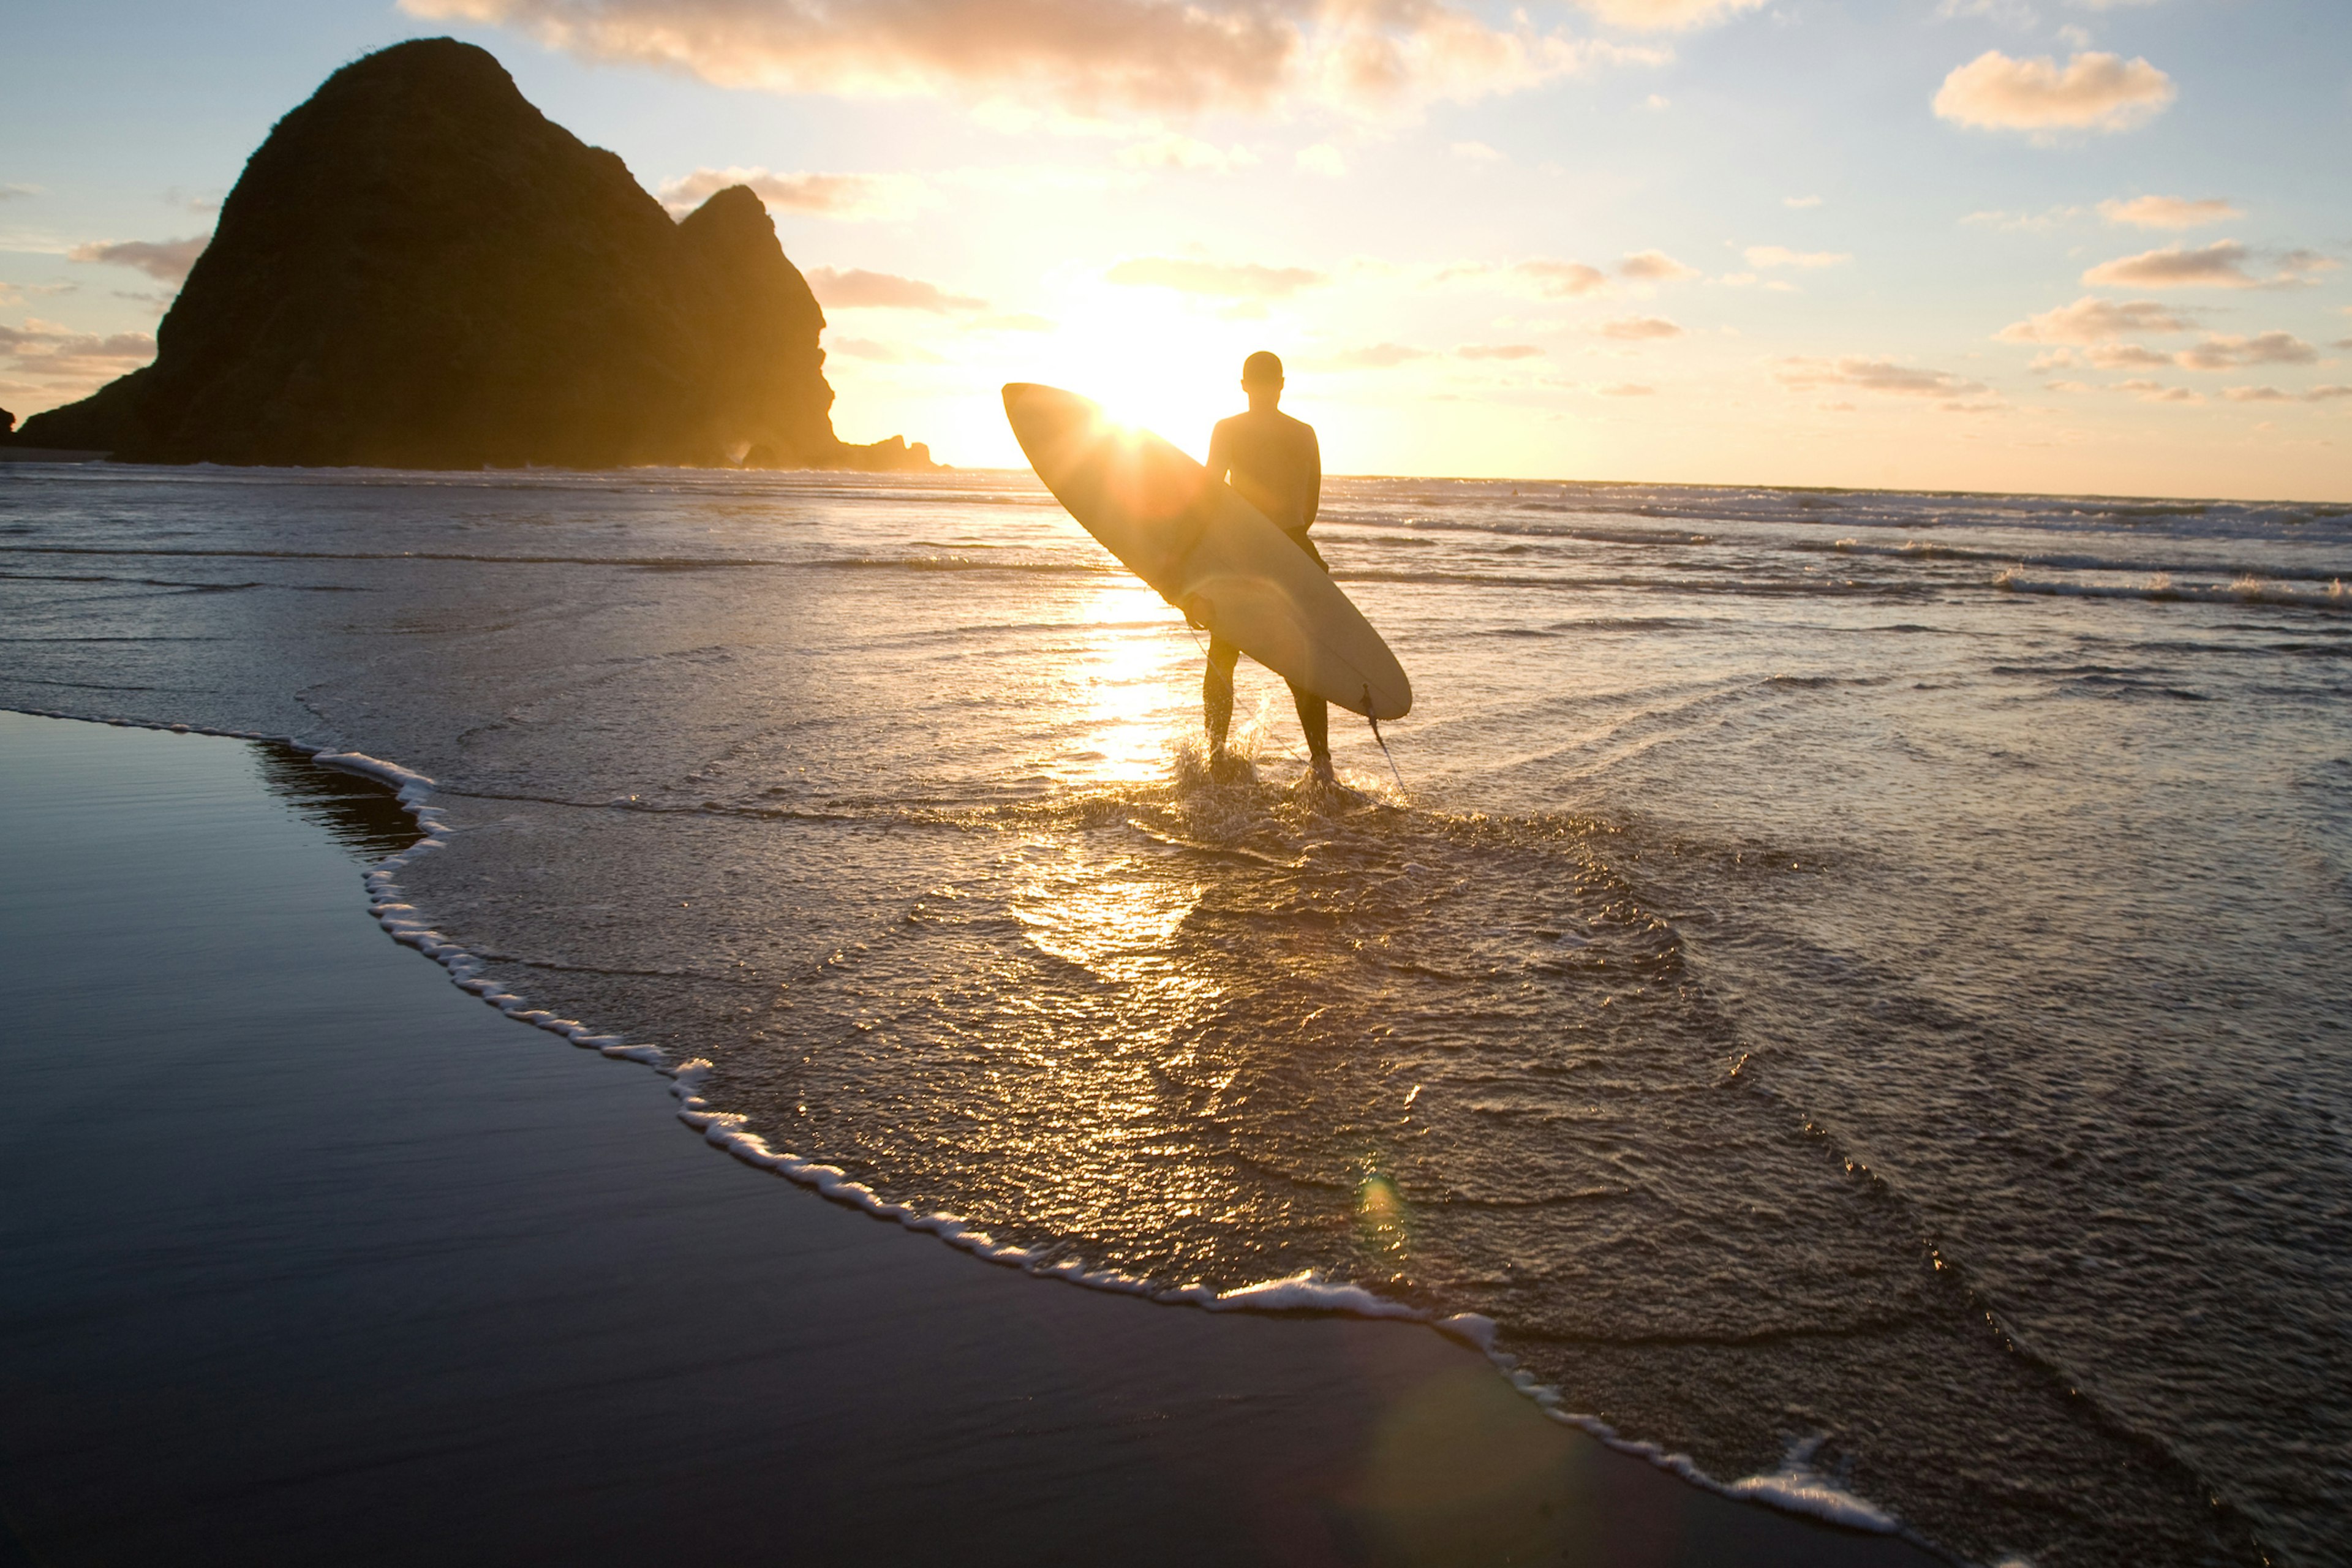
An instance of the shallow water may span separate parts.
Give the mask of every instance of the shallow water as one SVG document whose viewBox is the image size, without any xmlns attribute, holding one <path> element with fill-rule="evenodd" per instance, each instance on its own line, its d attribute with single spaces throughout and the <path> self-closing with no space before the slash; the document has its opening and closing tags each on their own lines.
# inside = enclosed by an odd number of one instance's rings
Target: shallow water
<svg viewBox="0 0 2352 1568">
<path fill-rule="evenodd" d="M 1478 1312 L 1563 1405 L 1729 1479 L 1801 1465 L 1976 1561 L 2329 1563 L 2352 1523 L 2345 986 L 2352 926 L 2352 510 L 2000 498 L 1338 480 L 1326 492 L 1324 553 L 1414 675 L 1418 707 L 1388 731 L 1403 790 L 1367 733 L 1342 731 L 1349 797 L 1303 789 L 1286 692 L 1252 671 L 1255 776 L 1213 782 L 1191 751 L 1201 652 L 1180 623 L 1023 479 L 667 475 L 322 476 L 10 467 L 0 480 L 0 699 L 20 707 L 299 735 L 388 758 L 437 778 L 452 847 L 403 873 L 410 898 L 512 991 L 711 1068 L 701 1091 L 774 1148 L 835 1163 L 892 1201 L 954 1214 L 1055 1266 L 1223 1291 L 1307 1271 L 1440 1313 Z"/>
</svg>

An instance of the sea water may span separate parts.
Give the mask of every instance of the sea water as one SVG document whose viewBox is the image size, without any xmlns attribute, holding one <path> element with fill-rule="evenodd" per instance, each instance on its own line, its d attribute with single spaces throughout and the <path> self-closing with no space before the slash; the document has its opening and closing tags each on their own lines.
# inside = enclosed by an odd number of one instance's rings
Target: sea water
<svg viewBox="0 0 2352 1568">
<path fill-rule="evenodd" d="M 1722 1486 L 1914 1532 L 1975 1560 L 2059 1564 L 2338 1561 L 2352 1527 L 2351 1157 L 2352 508 L 1388 479 L 1329 480 L 1318 541 L 1414 679 L 1416 709 L 1385 735 L 1335 714 L 1345 795 L 1309 788 L 1286 689 L 1244 667 L 1244 777 L 1202 765 L 1198 640 L 1024 477 L 295 473 L 0 467 L 0 702 L 38 710 L 281 735 L 390 763 L 445 845 L 376 879 L 388 921 L 483 994 L 676 1074 L 688 1115 L 739 1151 L 1034 1272 L 1213 1305 L 1412 1312 L 1483 1342 L 1547 1405 Z"/>
</svg>

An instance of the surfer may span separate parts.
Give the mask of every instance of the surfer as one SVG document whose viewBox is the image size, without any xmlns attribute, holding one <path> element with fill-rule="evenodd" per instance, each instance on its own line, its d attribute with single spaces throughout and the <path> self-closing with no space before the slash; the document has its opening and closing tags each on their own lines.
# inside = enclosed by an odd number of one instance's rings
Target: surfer
<svg viewBox="0 0 2352 1568">
<path fill-rule="evenodd" d="M 1213 428 L 1206 468 L 1274 523 L 1324 571 L 1329 569 L 1307 535 L 1318 511 L 1321 475 L 1318 443 L 1313 426 L 1278 411 L 1285 381 L 1282 361 L 1271 352 L 1258 351 L 1244 362 L 1241 384 L 1248 398 L 1248 412 L 1222 420 Z M 1241 649 L 1213 635 L 1203 682 L 1204 715 L 1213 769 L 1223 763 L 1234 698 L 1234 674 Z M 1316 779 L 1335 782 L 1328 741 L 1328 702 L 1293 682 L 1290 686 Z"/>
</svg>

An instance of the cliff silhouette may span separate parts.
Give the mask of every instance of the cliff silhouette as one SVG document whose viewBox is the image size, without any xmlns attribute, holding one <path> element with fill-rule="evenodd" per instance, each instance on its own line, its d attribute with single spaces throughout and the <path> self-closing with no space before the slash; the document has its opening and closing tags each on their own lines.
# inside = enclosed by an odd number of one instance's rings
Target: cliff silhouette
<svg viewBox="0 0 2352 1568">
<path fill-rule="evenodd" d="M 880 468 L 931 466 L 921 445 L 846 446 L 834 435 L 819 339 L 824 316 L 757 196 L 741 186 L 722 190 L 677 223 L 610 151 L 589 147 L 530 105 L 491 54 L 444 37 L 400 43 L 342 68 L 272 130 L 222 205 L 217 230 L 158 330 L 157 359 L 81 401 L 26 419 L 16 438 L 29 447 L 105 449 L 122 461 L 419 468 L 667 464 Z"/>
</svg>

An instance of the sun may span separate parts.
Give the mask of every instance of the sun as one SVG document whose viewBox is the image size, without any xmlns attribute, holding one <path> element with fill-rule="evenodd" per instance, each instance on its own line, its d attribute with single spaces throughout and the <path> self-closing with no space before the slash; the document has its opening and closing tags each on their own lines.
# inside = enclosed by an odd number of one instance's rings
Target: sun
<svg viewBox="0 0 2352 1568">
<path fill-rule="evenodd" d="M 1241 362 L 1250 352 L 1267 345 L 1269 321 L 1236 321 L 1223 317 L 1214 304 L 1160 290 L 1117 287 L 1088 279 L 1070 280 L 1055 305 L 1059 329 L 1039 357 L 1034 372 L 1022 378 L 1045 382 L 1094 399 L 1118 422 L 1147 428 L 1197 458 L 1204 454 L 1214 421 L 1241 410 L 1244 402 L 1238 384 Z"/>
</svg>

